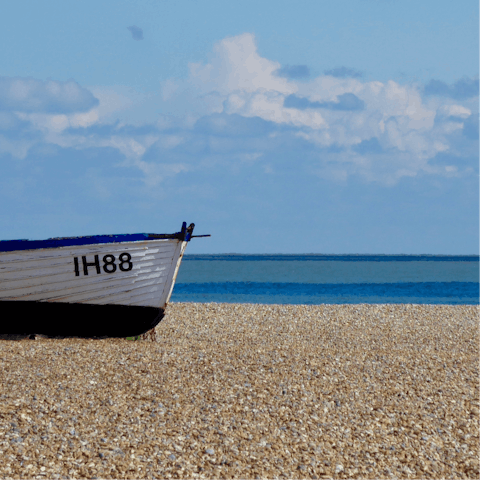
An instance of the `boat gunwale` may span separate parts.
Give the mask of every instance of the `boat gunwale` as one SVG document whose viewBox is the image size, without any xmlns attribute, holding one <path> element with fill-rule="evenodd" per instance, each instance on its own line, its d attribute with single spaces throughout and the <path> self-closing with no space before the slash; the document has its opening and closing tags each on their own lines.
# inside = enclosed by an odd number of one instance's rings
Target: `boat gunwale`
<svg viewBox="0 0 480 480">
<path fill-rule="evenodd" d="M 26 239 L 8 240 L 0 240 L 0 253 L 28 250 L 51 249 L 66 247 L 104 244 L 113 243 L 123 243 L 174 239 L 182 241 L 189 241 L 191 233 L 187 233 L 183 227 L 181 232 L 170 234 L 140 233 L 134 234 L 122 234 L 100 235 L 69 237 L 58 237 L 41 240 L 30 240 Z"/>
</svg>

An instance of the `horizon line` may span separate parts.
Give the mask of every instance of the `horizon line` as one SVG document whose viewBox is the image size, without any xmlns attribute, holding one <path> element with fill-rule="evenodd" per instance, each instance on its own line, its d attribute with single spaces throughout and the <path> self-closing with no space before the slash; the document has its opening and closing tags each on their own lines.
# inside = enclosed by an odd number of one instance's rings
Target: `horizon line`
<svg viewBox="0 0 480 480">
<path fill-rule="evenodd" d="M 195 255 L 229 255 L 233 256 L 235 255 L 239 256 L 250 255 L 264 256 L 281 255 L 287 256 L 288 255 L 292 256 L 305 255 L 330 256 L 457 256 L 480 257 L 480 254 L 476 253 L 472 254 L 446 254 L 424 253 L 407 253 L 409 254 L 401 253 L 249 253 L 227 252 L 225 253 L 185 253 L 184 256 Z"/>
</svg>

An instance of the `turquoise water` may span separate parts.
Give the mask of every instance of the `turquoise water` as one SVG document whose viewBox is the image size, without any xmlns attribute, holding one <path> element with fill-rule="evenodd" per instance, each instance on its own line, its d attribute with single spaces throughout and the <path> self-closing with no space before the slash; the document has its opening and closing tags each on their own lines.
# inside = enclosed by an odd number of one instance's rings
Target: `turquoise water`
<svg viewBox="0 0 480 480">
<path fill-rule="evenodd" d="M 175 302 L 209 302 L 295 304 L 392 303 L 442 304 L 479 304 L 479 256 L 391 255 L 185 255 L 176 281 L 171 300 Z"/>
</svg>

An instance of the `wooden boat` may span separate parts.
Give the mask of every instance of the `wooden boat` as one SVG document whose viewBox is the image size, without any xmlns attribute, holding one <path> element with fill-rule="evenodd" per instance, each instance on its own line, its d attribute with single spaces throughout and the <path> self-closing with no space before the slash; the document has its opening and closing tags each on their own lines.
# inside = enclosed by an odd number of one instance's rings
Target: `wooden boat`
<svg viewBox="0 0 480 480">
<path fill-rule="evenodd" d="M 0 300 L 4 309 L 0 326 L 0 335 L 5 335 L 96 338 L 136 336 L 146 332 L 156 326 L 164 316 L 187 243 L 193 238 L 194 223 L 187 228 L 185 221 L 180 232 L 172 234 L 133 234 L 54 238 L 43 240 L 16 240 L 0 241 Z"/>
</svg>

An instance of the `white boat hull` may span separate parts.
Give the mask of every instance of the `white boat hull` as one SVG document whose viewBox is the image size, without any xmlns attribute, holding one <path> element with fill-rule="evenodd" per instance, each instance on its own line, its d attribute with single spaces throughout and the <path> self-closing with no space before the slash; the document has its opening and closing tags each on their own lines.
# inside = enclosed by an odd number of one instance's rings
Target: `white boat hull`
<svg viewBox="0 0 480 480">
<path fill-rule="evenodd" d="M 187 235 L 175 234 L 178 238 L 155 238 L 142 241 L 128 241 L 61 246 L 57 248 L 33 248 L 0 252 L 0 299 L 5 307 L 9 306 L 14 313 L 0 323 L 0 334 L 17 334 L 24 335 L 41 334 L 49 336 L 110 337 L 121 337 L 138 335 L 152 329 L 162 318 L 171 295 L 182 257 L 194 226 Z"/>
</svg>

